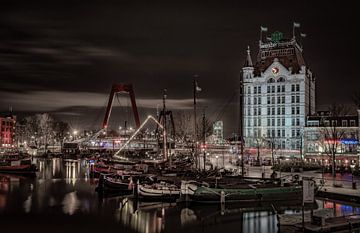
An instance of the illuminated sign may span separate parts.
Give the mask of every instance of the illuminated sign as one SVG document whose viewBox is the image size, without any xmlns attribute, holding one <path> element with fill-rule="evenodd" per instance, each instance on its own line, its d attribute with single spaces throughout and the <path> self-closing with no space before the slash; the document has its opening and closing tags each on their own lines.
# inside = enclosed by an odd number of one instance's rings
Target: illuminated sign
<svg viewBox="0 0 360 233">
<path fill-rule="evenodd" d="M 342 144 L 349 145 L 356 145 L 360 143 L 355 139 L 342 139 L 341 142 Z"/>
<path fill-rule="evenodd" d="M 344 139 L 338 140 L 329 139 L 325 140 L 325 142 L 330 144 L 341 143 L 345 145 L 355 145 L 359 144 L 358 140 L 354 139 Z"/>
</svg>

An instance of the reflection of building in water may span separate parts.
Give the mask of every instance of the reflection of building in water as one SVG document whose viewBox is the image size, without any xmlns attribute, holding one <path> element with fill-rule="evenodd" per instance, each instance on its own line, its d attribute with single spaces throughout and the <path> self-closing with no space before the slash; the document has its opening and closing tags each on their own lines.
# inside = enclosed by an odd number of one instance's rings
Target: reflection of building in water
<svg viewBox="0 0 360 233">
<path fill-rule="evenodd" d="M 254 233 L 259 232 L 257 233 L 266 232 L 277 232 L 277 222 L 276 215 L 269 211 L 257 211 L 259 212 L 254 212 L 244 213 L 243 216 L 243 232 L 252 232 Z"/>
<path fill-rule="evenodd" d="M 80 169 L 80 165 L 79 161 L 73 160 L 75 161 L 67 161 L 66 160 L 65 165 L 66 170 L 65 168 L 66 173 L 65 175 L 66 181 L 67 183 L 75 185 L 76 181 L 77 177 L 78 179 Z"/>
<path fill-rule="evenodd" d="M 333 213 L 335 217 L 343 216 L 347 215 L 360 214 L 360 207 L 353 206 L 344 204 L 342 204 L 330 201 L 323 201 L 322 205 L 322 208 L 327 209 L 333 209 Z"/>
<path fill-rule="evenodd" d="M 15 205 L 19 207 L 19 209 L 23 208 L 26 213 L 31 211 L 32 205 L 32 191 L 34 187 L 34 180 L 28 179 L 20 175 L 4 174 L 0 174 L 0 213 L 3 210 L 9 209 L 13 210 L 13 206 Z"/>
<path fill-rule="evenodd" d="M 165 203 L 149 203 L 149 205 L 143 206 L 138 207 L 138 203 L 128 199 L 124 199 L 120 205 L 120 208 L 117 217 L 120 222 L 124 225 L 137 232 L 142 233 L 159 233 L 164 231 L 165 227 L 165 212 L 168 207 L 175 204 Z"/>
<path fill-rule="evenodd" d="M 55 177 L 61 177 L 61 159 L 59 158 L 54 158 L 51 160 L 52 164 L 51 163 L 52 171 L 52 175 L 53 179 Z"/>
<path fill-rule="evenodd" d="M 76 194 L 76 192 L 69 192 L 71 193 L 67 193 L 64 198 L 62 203 L 63 205 L 63 212 L 70 215 L 74 214 L 77 209 L 79 208 L 80 204 L 80 202 Z"/>
<path fill-rule="evenodd" d="M 0 175 L 0 211 L 6 207 L 7 199 L 7 195 L 5 195 L 9 192 L 10 188 L 10 179 L 8 177 Z"/>
<path fill-rule="evenodd" d="M 202 232 L 206 232 L 209 230 L 214 232 L 220 229 L 220 231 L 225 231 L 228 229 L 238 229 L 237 232 L 250 232 L 254 233 L 271 232 L 278 232 L 276 215 L 271 210 L 269 206 L 259 206 L 253 207 L 244 205 L 242 202 L 241 205 L 233 204 L 223 208 L 217 205 L 197 206 L 192 206 L 188 208 L 183 208 L 181 211 L 181 227 L 201 227 Z"/>
</svg>

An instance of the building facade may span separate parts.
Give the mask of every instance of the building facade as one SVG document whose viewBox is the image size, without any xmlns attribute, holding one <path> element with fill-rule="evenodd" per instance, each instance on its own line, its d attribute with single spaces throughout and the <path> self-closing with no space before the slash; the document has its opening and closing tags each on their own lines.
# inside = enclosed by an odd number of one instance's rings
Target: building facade
<svg viewBox="0 0 360 233">
<path fill-rule="evenodd" d="M 247 57 L 242 71 L 243 87 L 243 101 L 244 105 L 243 114 L 243 130 L 246 149 L 259 147 L 259 143 L 262 145 L 274 145 L 276 156 L 301 156 L 303 128 L 305 126 L 306 116 L 315 112 L 315 78 L 311 71 L 305 62 L 303 55 L 303 49 L 294 35 L 291 39 L 284 39 L 282 32 L 274 32 L 265 42 L 262 38 L 259 42 L 259 49 L 255 63 L 253 63 L 249 46 L 247 50 Z"/>
<path fill-rule="evenodd" d="M 16 116 L 12 115 L 8 115 L 10 116 L 0 116 L 0 147 L 3 148 L 9 148 L 14 146 L 15 127 L 16 121 Z"/>
<path fill-rule="evenodd" d="M 317 115 L 309 116 L 308 115 L 306 125 L 304 128 L 304 151 L 305 159 L 312 162 L 317 162 L 326 165 L 330 165 L 332 160 L 332 156 L 335 155 L 336 164 L 348 166 L 358 164 L 360 155 L 359 145 L 360 127 L 360 110 L 358 110 L 358 115 L 349 115 L 333 116 L 325 112 L 319 112 Z"/>
<path fill-rule="evenodd" d="M 223 144 L 224 142 L 224 138 L 223 134 L 224 136 L 223 129 L 223 121 L 216 121 L 213 125 L 213 143 L 218 144 Z"/>
</svg>

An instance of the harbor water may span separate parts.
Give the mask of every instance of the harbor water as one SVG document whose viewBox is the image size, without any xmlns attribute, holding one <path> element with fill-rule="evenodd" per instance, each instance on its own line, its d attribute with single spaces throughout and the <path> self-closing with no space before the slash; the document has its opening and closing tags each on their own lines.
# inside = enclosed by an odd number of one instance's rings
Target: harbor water
<svg viewBox="0 0 360 233">
<path fill-rule="evenodd" d="M 0 174 L 0 212 L 1 232 L 130 232 L 149 233 L 174 232 L 282 232 L 278 224 L 278 219 L 276 213 L 300 213 L 301 205 L 294 203 L 276 203 L 272 204 L 246 203 L 235 205 L 225 203 L 225 206 L 215 205 L 201 205 L 151 202 L 139 202 L 129 197 L 116 197 L 100 198 L 95 191 L 98 179 L 92 177 L 89 168 L 89 162 L 85 160 L 65 160 L 58 158 L 52 159 L 34 159 L 40 171 L 35 178 L 12 175 Z M 335 216 L 347 215 L 360 212 L 360 207 L 332 201 L 317 200 L 315 209 L 328 208 L 333 210 Z"/>
</svg>

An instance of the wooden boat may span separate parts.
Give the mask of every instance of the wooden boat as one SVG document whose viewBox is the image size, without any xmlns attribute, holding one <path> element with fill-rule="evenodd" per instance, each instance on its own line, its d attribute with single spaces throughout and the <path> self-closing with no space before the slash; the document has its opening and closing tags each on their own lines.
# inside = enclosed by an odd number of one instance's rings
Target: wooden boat
<svg viewBox="0 0 360 233">
<path fill-rule="evenodd" d="M 0 173 L 17 174 L 25 175 L 29 175 L 31 176 L 36 175 L 36 173 L 38 170 L 35 164 L 32 164 L 30 159 L 27 159 L 23 160 L 6 160 L 0 161 Z"/>
<path fill-rule="evenodd" d="M 101 175 L 99 181 L 98 186 L 96 190 L 98 191 L 107 192 L 115 192 L 125 194 L 129 194 L 133 192 L 133 185 L 132 176 L 130 175 L 125 175 L 121 176 L 115 175 L 108 175 L 110 176 L 105 175 Z"/>
<path fill-rule="evenodd" d="M 198 202 L 211 203 L 227 202 L 250 201 L 270 201 L 293 200 L 302 199 L 302 186 L 298 184 L 294 183 L 294 184 L 291 183 L 283 185 L 279 183 L 246 183 L 235 185 L 228 185 L 228 187 L 210 187 L 210 185 L 203 183 L 202 184 L 195 181 L 182 181 L 181 188 L 181 193 L 188 198 L 187 200 Z"/>
<path fill-rule="evenodd" d="M 98 160 L 100 161 L 90 163 L 90 166 L 91 164 L 90 170 L 94 176 L 100 177 L 100 174 L 116 174 L 120 175 L 124 173 L 125 172 L 136 174 L 142 174 L 147 172 L 147 165 L 143 164 L 137 164 L 132 162 L 124 161 L 103 160 Z"/>
<path fill-rule="evenodd" d="M 137 188 L 138 196 L 140 199 L 159 200 L 175 200 L 179 198 L 180 196 L 180 188 L 173 184 L 171 184 L 164 182 L 159 182 L 161 183 L 147 184 L 139 184 Z"/>
</svg>

